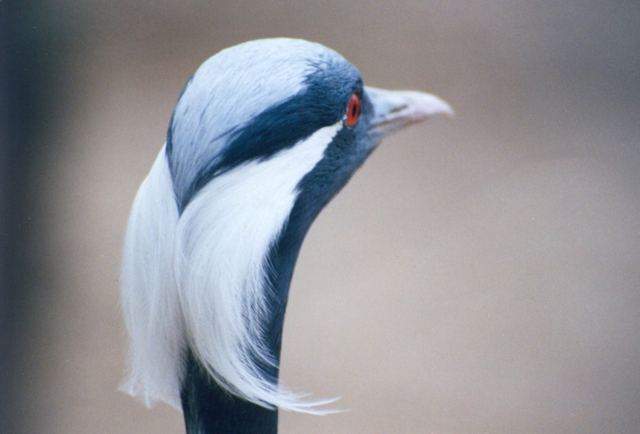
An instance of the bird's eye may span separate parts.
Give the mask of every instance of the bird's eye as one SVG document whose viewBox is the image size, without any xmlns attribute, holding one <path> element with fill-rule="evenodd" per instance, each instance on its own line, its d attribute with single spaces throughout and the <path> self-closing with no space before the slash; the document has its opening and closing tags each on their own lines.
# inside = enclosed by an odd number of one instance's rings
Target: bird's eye
<svg viewBox="0 0 640 434">
<path fill-rule="evenodd" d="M 359 96 L 355 93 L 351 96 L 347 113 L 347 123 L 348 127 L 353 127 L 357 122 L 359 118 L 361 111 L 361 101 Z"/>
</svg>

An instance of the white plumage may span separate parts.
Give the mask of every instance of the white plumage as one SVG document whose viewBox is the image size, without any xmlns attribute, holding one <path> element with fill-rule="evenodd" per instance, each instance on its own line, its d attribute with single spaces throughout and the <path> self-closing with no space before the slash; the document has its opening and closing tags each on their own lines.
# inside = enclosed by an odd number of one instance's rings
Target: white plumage
<svg viewBox="0 0 640 434">
<path fill-rule="evenodd" d="M 313 407 L 317 402 L 309 403 L 263 379 L 252 360 L 257 355 L 268 363 L 274 363 L 268 351 L 259 347 L 262 318 L 265 314 L 266 255 L 287 219 L 295 202 L 297 184 L 322 158 L 326 148 L 343 124 L 342 120 L 335 124 L 321 129 L 304 141 L 279 152 L 266 161 L 253 161 L 239 166 L 217 177 L 200 191 L 179 218 L 164 147 L 138 194 L 133 206 L 126 239 L 122 277 L 125 317 L 132 341 L 131 372 L 123 390 L 133 395 L 141 397 L 148 406 L 159 400 L 180 408 L 179 387 L 184 372 L 180 365 L 187 343 L 212 375 L 234 393 L 258 404 L 292 410 L 319 413 Z"/>
<path fill-rule="evenodd" d="M 122 300 L 125 321 L 130 334 L 129 375 L 121 390 L 142 399 L 149 407 L 160 399 L 180 409 L 179 389 L 182 372 L 181 359 L 184 348 L 184 324 L 175 271 L 176 242 L 179 217 L 164 145 L 149 174 L 140 187 L 133 204 L 126 232 L 121 274 Z"/>
</svg>

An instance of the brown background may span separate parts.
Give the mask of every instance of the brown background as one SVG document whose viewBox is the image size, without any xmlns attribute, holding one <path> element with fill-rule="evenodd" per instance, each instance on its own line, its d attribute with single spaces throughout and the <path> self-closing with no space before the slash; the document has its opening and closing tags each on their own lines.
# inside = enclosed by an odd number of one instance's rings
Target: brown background
<svg viewBox="0 0 640 434">
<path fill-rule="evenodd" d="M 251 39 L 279 36 L 306 38 L 334 48 L 360 69 L 366 84 L 379 87 L 420 89 L 436 93 L 451 103 L 458 118 L 408 130 L 386 141 L 316 222 L 304 244 L 294 279 L 284 335 L 283 383 L 318 397 L 342 396 L 335 406 L 350 411 L 324 417 L 281 413 L 280 433 L 640 433 L 640 1 L 373 1 L 296 3 L 284 1 L 48 1 L 38 17 L 65 37 L 69 44 L 61 54 L 54 125 L 39 157 L 37 231 L 30 242 L 40 284 L 24 321 L 11 395 L 18 433 L 183 433 L 181 413 L 161 404 L 151 411 L 116 390 L 123 377 L 126 341 L 118 304 L 118 268 L 124 227 L 132 198 L 164 141 L 168 121 L 182 86 L 199 64 L 222 48 Z"/>
</svg>

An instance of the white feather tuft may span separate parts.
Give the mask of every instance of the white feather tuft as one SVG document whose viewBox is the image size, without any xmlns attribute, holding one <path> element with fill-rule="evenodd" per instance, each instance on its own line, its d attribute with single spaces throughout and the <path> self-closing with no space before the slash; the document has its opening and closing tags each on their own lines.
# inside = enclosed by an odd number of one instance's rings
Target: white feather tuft
<svg viewBox="0 0 640 434">
<path fill-rule="evenodd" d="M 148 405 L 160 399 L 179 408 L 179 388 L 184 369 L 181 363 L 184 349 L 188 346 L 203 365 L 220 384 L 234 394 L 262 406 L 318 414 L 329 413 L 315 407 L 332 401 L 308 402 L 264 378 L 254 363 L 256 356 L 269 363 L 274 363 L 267 349 L 262 347 L 262 326 L 266 311 L 267 254 L 284 226 L 296 200 L 298 183 L 322 158 L 327 147 L 343 125 L 342 121 L 321 129 L 305 140 L 264 160 L 249 161 L 217 177 L 197 193 L 179 218 L 164 147 L 136 197 L 128 227 L 122 271 L 123 301 L 126 321 L 131 337 L 131 374 L 123 389 L 135 396 L 141 396 Z"/>
<path fill-rule="evenodd" d="M 289 216 L 297 195 L 296 188 L 299 182 L 322 158 L 326 148 L 342 125 L 342 121 L 321 129 L 306 140 L 278 153 L 266 161 L 251 161 L 217 177 L 200 191 L 185 210 L 178 223 L 178 251 L 181 259 L 177 263 L 188 343 L 198 358 L 214 377 L 226 384 L 231 392 L 260 405 L 298 411 L 310 412 L 314 403 L 299 402 L 301 397 L 284 391 L 263 377 L 253 361 L 256 356 L 267 362 L 274 363 L 267 349 L 262 347 L 262 326 L 266 311 L 266 256 Z"/>
<path fill-rule="evenodd" d="M 173 264 L 176 231 L 178 224 L 178 211 L 165 151 L 163 147 L 149 174 L 140 187 L 133 204 L 126 233 L 121 274 L 122 300 L 125 322 L 130 335 L 129 376 L 121 390 L 141 399 L 150 407 L 159 399 L 180 409 L 179 388 L 183 370 L 181 360 L 184 344 L 182 318 Z"/>
</svg>

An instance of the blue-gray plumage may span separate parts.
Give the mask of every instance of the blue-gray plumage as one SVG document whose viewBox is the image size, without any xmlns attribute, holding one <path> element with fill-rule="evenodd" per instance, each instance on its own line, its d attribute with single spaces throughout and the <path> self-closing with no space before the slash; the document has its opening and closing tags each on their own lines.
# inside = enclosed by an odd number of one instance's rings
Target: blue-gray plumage
<svg viewBox="0 0 640 434">
<path fill-rule="evenodd" d="M 318 44 L 293 39 L 274 39 L 249 42 L 224 50 L 204 63 L 185 86 L 172 117 L 165 145 L 134 201 L 126 236 L 122 272 L 122 300 L 131 342 L 129 379 L 123 388 L 149 405 L 159 399 L 183 408 L 188 433 L 276 433 L 278 408 L 322 414 L 317 402 L 307 402 L 278 385 L 278 370 L 284 317 L 291 279 L 302 241 L 315 217 L 350 178 L 385 135 L 407 125 L 452 112 L 448 105 L 432 95 L 415 92 L 393 92 L 365 87 L 358 71 L 338 54 Z"/>
</svg>

